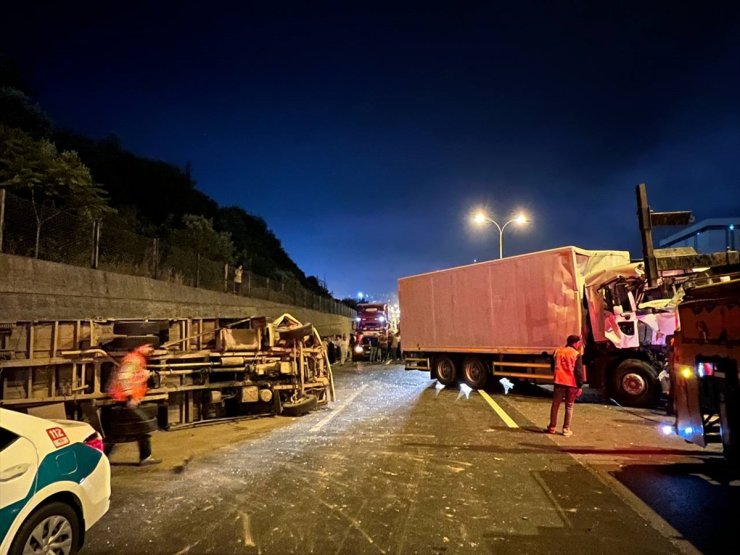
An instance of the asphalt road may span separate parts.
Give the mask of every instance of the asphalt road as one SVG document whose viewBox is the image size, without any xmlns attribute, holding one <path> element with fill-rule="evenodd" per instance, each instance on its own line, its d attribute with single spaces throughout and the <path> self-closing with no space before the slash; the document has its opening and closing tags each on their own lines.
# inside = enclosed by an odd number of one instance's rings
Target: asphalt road
<svg viewBox="0 0 740 555">
<path fill-rule="evenodd" d="M 154 434 L 154 453 L 165 460 L 162 465 L 142 469 L 126 464 L 136 459 L 134 447 L 113 454 L 113 494 L 110 512 L 89 532 L 84 553 L 354 553 L 641 553 L 713 553 L 733 537 L 732 518 L 737 507 L 740 484 L 726 477 L 717 449 L 703 450 L 659 434 L 660 423 L 670 420 L 658 411 L 621 409 L 592 399 L 577 403 L 573 427 L 575 435 L 569 438 L 542 433 L 549 412 L 549 394 L 541 389 L 484 395 L 464 387 L 443 388 L 420 372 L 405 372 L 401 366 L 357 366 L 335 369 L 338 401 L 301 419 L 276 417 Z"/>
</svg>

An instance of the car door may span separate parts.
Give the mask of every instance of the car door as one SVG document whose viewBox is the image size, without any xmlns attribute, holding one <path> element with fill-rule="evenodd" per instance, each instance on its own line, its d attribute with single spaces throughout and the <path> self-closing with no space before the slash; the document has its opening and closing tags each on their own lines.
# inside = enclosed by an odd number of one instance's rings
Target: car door
<svg viewBox="0 0 740 555">
<path fill-rule="evenodd" d="M 3 538 L 14 519 L 35 492 L 38 461 L 37 451 L 33 443 L 29 440 L 12 432 L 5 428 L 0 427 L 0 488 L 2 492 L 0 499 L 0 539 Z"/>
</svg>

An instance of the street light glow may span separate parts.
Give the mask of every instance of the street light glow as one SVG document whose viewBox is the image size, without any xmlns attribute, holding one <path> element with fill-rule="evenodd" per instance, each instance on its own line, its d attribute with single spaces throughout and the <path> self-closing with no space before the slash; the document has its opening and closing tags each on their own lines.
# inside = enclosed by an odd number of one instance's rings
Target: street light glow
<svg viewBox="0 0 740 555">
<path fill-rule="evenodd" d="M 477 212 L 473 214 L 472 219 L 473 223 L 478 224 L 476 225 L 481 225 L 485 223 L 487 219 L 487 216 L 481 211 L 477 211 Z"/>
<path fill-rule="evenodd" d="M 479 209 L 471 214 L 471 222 L 478 226 L 488 223 L 493 225 L 499 231 L 499 259 L 503 258 L 503 232 L 509 224 L 524 225 L 530 222 L 530 219 L 525 214 L 520 212 L 507 221 L 502 225 L 490 217 L 482 210 Z"/>
</svg>

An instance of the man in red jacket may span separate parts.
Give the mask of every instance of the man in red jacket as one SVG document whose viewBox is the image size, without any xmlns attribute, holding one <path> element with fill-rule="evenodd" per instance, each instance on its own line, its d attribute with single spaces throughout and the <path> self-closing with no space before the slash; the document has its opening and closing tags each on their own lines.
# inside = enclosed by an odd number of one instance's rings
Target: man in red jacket
<svg viewBox="0 0 740 555">
<path fill-rule="evenodd" d="M 577 335 L 569 335 L 565 346 L 557 349 L 554 354 L 555 363 L 553 399 L 550 414 L 550 422 L 546 432 L 552 434 L 556 433 L 557 420 L 560 405 L 564 398 L 566 404 L 562 434 L 567 437 L 573 435 L 570 427 L 575 399 L 582 395 L 583 375 L 583 369 L 580 350 L 581 346 L 581 338 Z"/>
</svg>

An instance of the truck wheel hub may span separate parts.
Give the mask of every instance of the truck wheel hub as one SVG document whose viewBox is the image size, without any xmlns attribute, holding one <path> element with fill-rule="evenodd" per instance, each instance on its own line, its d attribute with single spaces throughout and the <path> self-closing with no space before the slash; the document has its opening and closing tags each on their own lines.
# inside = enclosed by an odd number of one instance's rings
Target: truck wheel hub
<svg viewBox="0 0 740 555">
<path fill-rule="evenodd" d="M 622 382 L 623 390 L 630 395 L 637 396 L 643 394 L 647 387 L 647 385 L 644 379 L 641 375 L 634 373 L 628 373 L 623 377 Z"/>
</svg>

